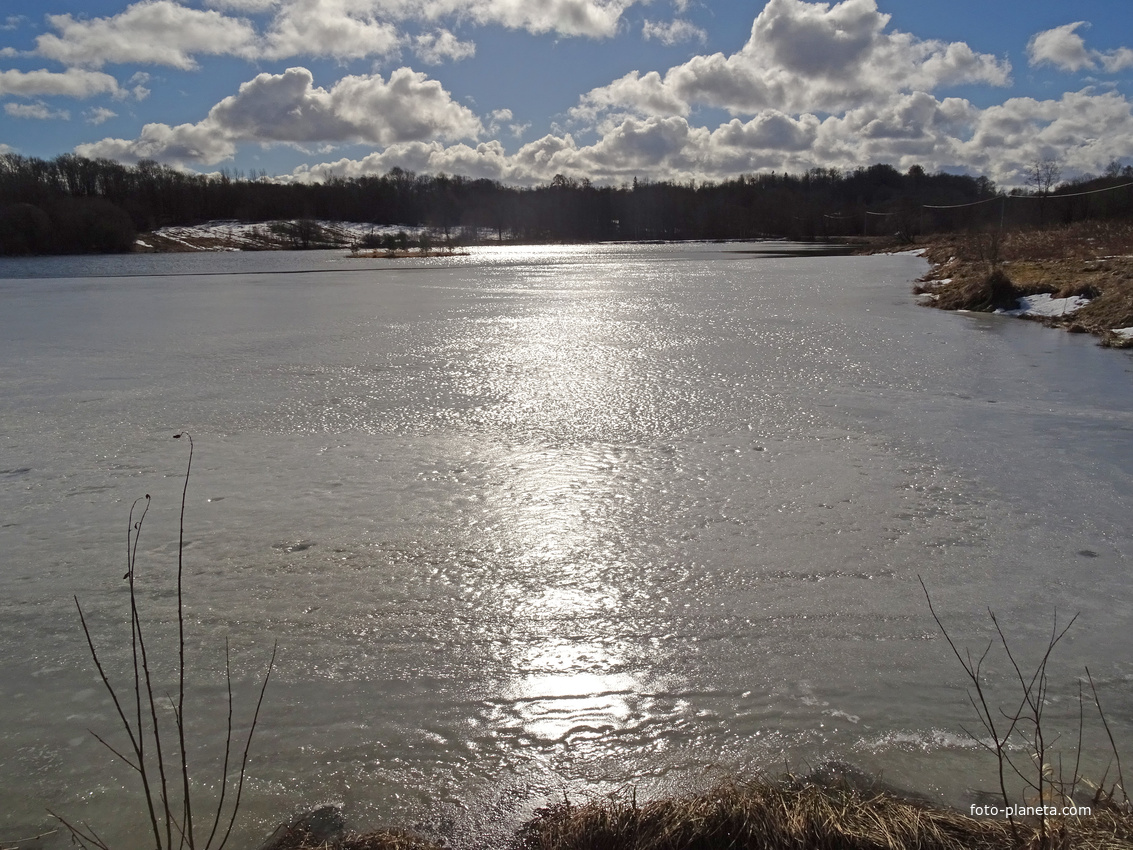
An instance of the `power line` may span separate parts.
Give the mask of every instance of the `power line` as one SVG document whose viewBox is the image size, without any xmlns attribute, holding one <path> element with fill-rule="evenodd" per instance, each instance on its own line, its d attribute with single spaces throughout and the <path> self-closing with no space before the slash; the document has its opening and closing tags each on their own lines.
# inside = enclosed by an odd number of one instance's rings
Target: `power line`
<svg viewBox="0 0 1133 850">
<path fill-rule="evenodd" d="M 1043 200 L 1053 198 L 1069 198 L 1097 194 L 1133 186 L 1133 181 L 1119 185 L 1081 192 L 1037 195 L 1010 195 L 1002 194 L 982 200 L 970 203 L 950 205 L 921 205 L 927 209 L 955 209 L 969 207 L 992 202 L 998 200 L 1016 199 L 1025 200 Z"/>
</svg>

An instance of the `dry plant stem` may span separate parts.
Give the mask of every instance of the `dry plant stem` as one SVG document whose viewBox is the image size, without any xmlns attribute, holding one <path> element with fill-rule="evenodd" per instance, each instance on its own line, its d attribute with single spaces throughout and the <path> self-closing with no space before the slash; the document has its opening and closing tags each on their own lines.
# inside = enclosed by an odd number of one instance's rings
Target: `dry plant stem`
<svg viewBox="0 0 1133 850">
<path fill-rule="evenodd" d="M 1084 721 L 1084 709 L 1082 685 L 1080 678 L 1078 679 L 1078 694 L 1079 714 L 1078 733 L 1075 764 L 1072 783 L 1069 795 L 1065 795 L 1073 802 L 1076 790 L 1080 780 L 1080 763 L 1082 748 Z"/>
<path fill-rule="evenodd" d="M 226 660 L 226 676 L 228 705 L 226 735 L 224 757 L 221 772 L 221 789 L 212 826 L 206 846 L 211 846 L 219 824 L 221 812 L 227 787 L 227 779 L 232 737 L 233 701 L 231 683 L 230 656 L 229 643 L 227 636 L 225 640 Z"/>
<path fill-rule="evenodd" d="M 57 833 L 59 829 L 54 829 L 31 837 L 20 839 L 10 840 L 10 844 L 6 846 L 0 846 L 0 850 L 18 850 L 18 845 L 37 841 L 43 838 L 48 837 Z"/>
<path fill-rule="evenodd" d="M 173 437 L 178 440 L 183 434 L 188 440 L 190 447 L 185 476 L 180 510 L 178 552 L 177 594 L 178 608 L 179 672 L 177 719 L 183 787 L 184 818 L 187 834 L 182 833 L 182 844 L 187 840 L 190 850 L 195 850 L 187 755 L 183 719 L 184 715 L 185 673 L 185 659 L 183 581 L 184 521 L 188 485 L 191 469 L 194 447 L 192 437 L 186 430 Z"/>
<path fill-rule="evenodd" d="M 1122 772 L 1119 752 L 1101 706 L 1093 679 L 1087 667 L 1086 672 L 1097 709 L 1106 732 L 1116 761 L 1118 776 L 1117 785 L 1110 791 L 1109 796 L 1113 798 L 1113 792 L 1118 786 L 1121 790 L 1123 802 L 1128 802 L 1128 798 Z"/>
<path fill-rule="evenodd" d="M 1029 680 L 1024 675 L 1012 652 L 995 614 L 989 609 L 988 614 L 995 628 L 1005 652 L 1013 667 L 1023 692 L 1022 700 L 1013 715 L 1002 714 L 1016 725 L 1022 717 L 1031 725 L 1031 743 L 1033 755 L 1036 761 L 1037 773 L 1035 782 L 1018 769 L 1009 758 L 1008 763 L 1021 780 L 1038 794 L 1039 806 L 1040 836 L 1046 837 L 1047 831 L 1045 806 L 1048 801 L 1044 790 L 1049 786 L 1053 787 L 1053 781 L 1048 781 L 1045 774 L 1047 745 L 1042 724 L 1042 715 L 1048 689 L 1047 665 L 1054 648 L 1078 618 L 1076 614 L 1060 632 L 1057 626 L 1057 613 L 1045 651 Z"/>
<path fill-rule="evenodd" d="M 139 679 L 139 654 L 148 704 L 161 791 L 161 801 L 165 817 L 166 847 L 171 847 L 172 837 L 171 813 L 168 804 L 168 785 L 160 736 L 160 731 L 147 654 L 138 607 L 135 581 L 136 577 L 137 549 L 140 539 L 142 525 L 150 504 L 150 499 L 147 493 L 145 507 L 137 523 L 131 523 L 128 530 L 128 572 L 131 619 L 134 683 L 138 745 L 137 751 L 138 769 L 145 792 L 156 840 L 160 847 L 160 840 L 146 765 L 142 705 L 142 688 Z M 131 520 L 136 502 L 131 508 Z"/>
<path fill-rule="evenodd" d="M 123 578 L 129 581 L 132 665 L 134 696 L 131 718 L 102 663 L 77 596 L 75 601 L 85 639 L 102 683 L 110 695 L 130 745 L 126 753 L 114 747 L 95 732 L 90 733 L 117 758 L 138 774 L 156 850 L 174 850 L 174 831 L 181 847 L 197 850 L 184 714 L 186 661 L 185 648 L 183 575 L 184 519 L 193 451 L 192 438 L 182 431 L 191 443 L 182 495 L 178 547 L 177 604 L 178 630 L 178 692 L 176 698 L 168 697 L 177 731 L 181 779 L 180 801 L 171 796 L 161 735 L 161 725 L 147 648 L 138 604 L 137 557 L 141 530 L 150 502 L 150 495 L 136 523 L 133 517 L 140 498 L 131 506 L 127 537 L 127 572 Z M 229 782 L 229 769 L 233 739 L 233 702 L 229 646 L 226 638 L 226 680 L 228 696 L 228 718 L 219 797 L 211 817 L 211 829 L 203 850 L 221 850 L 229 838 L 239 810 L 253 736 L 279 646 L 275 643 L 248 730 L 236 784 L 235 795 L 223 834 L 213 847 L 222 823 Z M 77 825 L 48 810 L 61 823 L 81 846 L 110 850 L 106 842 L 87 824 Z M 153 753 L 149 752 L 148 735 L 152 735 Z M 159 777 L 154 788 L 154 769 Z"/>
<path fill-rule="evenodd" d="M 982 724 L 991 736 L 993 744 L 989 745 L 965 729 L 966 733 L 982 746 L 995 754 L 997 762 L 999 785 L 1005 809 L 1009 811 L 1010 799 L 1006 789 L 1005 768 L 1010 762 L 1006 750 L 1006 744 L 1015 727 L 1015 722 L 1011 723 L 1002 738 L 996 728 L 993 715 L 983 690 L 981 671 L 982 665 L 991 647 L 991 641 L 977 660 L 973 661 L 971 653 L 967 651 L 967 657 L 960 652 L 934 609 L 929 593 L 923 579 L 918 574 L 918 580 L 926 597 L 930 612 L 946 641 L 971 682 L 977 696 L 968 691 L 969 700 L 976 712 Z M 1018 840 L 1018 828 L 1013 816 L 1009 812 L 1008 819 L 1013 837 Z"/>
<path fill-rule="evenodd" d="M 273 651 L 266 671 L 250 726 L 243 753 L 234 804 L 225 834 L 217 846 L 217 850 L 221 850 L 227 841 L 233 827 L 240 804 L 252 738 L 257 725 L 259 715 L 266 690 L 274 665 L 278 649 L 278 642 L 274 642 Z"/>
</svg>

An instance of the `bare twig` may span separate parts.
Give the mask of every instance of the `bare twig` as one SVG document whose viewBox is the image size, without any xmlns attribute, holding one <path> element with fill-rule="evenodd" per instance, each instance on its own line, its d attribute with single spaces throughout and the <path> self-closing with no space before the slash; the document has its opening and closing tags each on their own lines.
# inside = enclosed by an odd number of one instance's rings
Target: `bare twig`
<svg viewBox="0 0 1133 850">
<path fill-rule="evenodd" d="M 174 435 L 173 439 L 178 439 L 183 435 L 187 438 L 190 448 L 183 488 L 180 511 L 178 550 L 177 595 L 179 662 L 178 702 L 177 707 L 181 770 L 183 783 L 184 820 L 187 832 L 182 836 L 182 843 L 187 842 L 190 850 L 195 850 L 187 753 L 183 724 L 180 721 L 184 714 L 185 678 L 185 649 L 184 626 L 183 581 L 184 523 L 188 487 L 194 450 L 193 438 L 186 430 Z"/>
<path fill-rule="evenodd" d="M 1123 801 L 1127 803 L 1128 799 L 1122 771 L 1119 752 L 1100 703 L 1095 684 L 1087 667 L 1086 672 L 1097 709 L 1104 728 L 1107 734 L 1115 760 L 1118 774 L 1117 785 L 1110 791 L 1109 796 L 1113 798 L 1113 790 L 1120 786 Z"/>
<path fill-rule="evenodd" d="M 918 580 L 926 597 L 930 613 L 952 651 L 967 675 L 976 694 L 974 699 L 969 690 L 969 698 L 982 724 L 991 736 L 992 745 L 988 746 L 974 736 L 972 738 L 995 754 L 997 761 L 999 786 L 1013 837 L 1019 839 L 1018 827 L 1009 807 L 1010 799 L 1006 787 L 1006 768 L 1015 769 L 1006 750 L 1006 744 L 1014 730 L 1018 718 L 1012 719 L 1005 734 L 1001 736 L 996 728 L 995 721 L 983 688 L 982 666 L 990 651 L 993 642 L 989 642 L 977 661 L 973 661 L 970 651 L 965 655 L 960 652 L 936 612 L 923 579 L 918 574 Z"/>
<path fill-rule="evenodd" d="M 190 447 L 181 499 L 177 562 L 177 667 L 178 685 L 176 697 L 168 696 L 178 741 L 178 756 L 181 778 L 180 789 L 171 793 L 162 743 L 162 726 L 138 600 L 138 550 L 142 527 L 151 500 L 146 494 L 144 507 L 135 522 L 134 513 L 141 499 L 135 501 L 130 510 L 126 544 L 127 570 L 123 578 L 129 582 L 133 703 L 127 710 L 102 662 L 78 598 L 74 600 L 88 648 L 103 685 L 109 693 L 130 748 L 116 748 L 95 732 L 90 733 L 110 752 L 137 773 L 146 804 L 155 850 L 174 850 L 175 839 L 181 848 L 197 849 L 185 719 L 186 648 L 184 594 L 184 521 L 193 455 L 192 437 L 183 431 L 174 438 L 187 437 Z M 227 828 L 214 850 L 221 850 L 232 831 L 239 810 L 252 741 L 277 653 L 275 644 L 260 690 L 245 742 L 233 800 L 228 814 Z M 220 795 L 209 817 L 213 824 L 204 850 L 212 850 L 226 804 L 233 735 L 233 705 L 230 654 L 226 638 L 226 679 L 229 703 Z M 81 847 L 110 850 L 107 844 L 87 823 L 77 824 L 52 813 Z M 155 771 L 158 777 L 156 788 L 152 778 Z"/>
</svg>

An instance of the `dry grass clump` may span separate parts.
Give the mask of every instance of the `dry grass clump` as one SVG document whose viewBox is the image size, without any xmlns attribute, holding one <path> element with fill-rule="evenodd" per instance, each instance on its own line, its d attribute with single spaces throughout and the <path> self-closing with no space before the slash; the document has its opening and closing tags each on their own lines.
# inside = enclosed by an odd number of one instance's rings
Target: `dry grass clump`
<svg viewBox="0 0 1133 850">
<path fill-rule="evenodd" d="M 422 837 L 400 830 L 380 830 L 361 834 L 349 834 L 333 840 L 320 840 L 316 837 L 299 833 L 271 846 L 271 850 L 442 850 L 441 846 Z"/>
<path fill-rule="evenodd" d="M 959 281 L 954 281 L 955 285 L 945 285 L 936 291 L 937 299 L 932 303 L 941 309 L 989 312 L 999 309 L 1014 309 L 1022 293 L 1002 269 L 996 268 L 986 275 Z"/>
<path fill-rule="evenodd" d="M 1014 308 L 1017 297 L 1046 292 L 1060 298 L 1078 295 L 1091 301 L 1076 313 L 1043 321 L 1075 331 L 1097 334 L 1104 346 L 1131 347 L 1133 341 L 1112 333 L 1113 329 L 1133 326 L 1133 223 L 1094 221 L 1043 229 L 1000 232 L 994 231 L 936 234 L 917 241 L 933 268 L 914 288 L 915 293 L 933 295 L 923 303 L 943 309 L 982 311 Z M 895 246 L 878 243 L 872 250 L 894 250 Z"/>
<path fill-rule="evenodd" d="M 729 782 L 692 796 L 663 799 L 637 806 L 636 801 L 612 800 L 576 806 L 565 803 L 541 810 L 518 837 L 522 850 L 742 850 L 903 850 L 975 850 L 1011 847 L 1011 832 L 1006 821 L 981 820 L 882 792 L 870 794 L 847 787 L 831 787 L 790 778 L 782 783 L 759 781 L 747 783 Z"/>
<path fill-rule="evenodd" d="M 564 803 L 539 811 L 517 836 L 519 850 L 831 850 L 1064 850 L 1130 850 L 1133 846 L 1133 817 L 1118 807 L 1095 809 L 1090 817 L 1048 820 L 1044 832 L 1036 824 L 1016 821 L 1017 835 L 1007 820 L 978 818 L 884 791 L 871 791 L 790 778 L 780 782 L 728 782 L 701 793 L 643 803 L 618 799 L 575 805 Z"/>
</svg>

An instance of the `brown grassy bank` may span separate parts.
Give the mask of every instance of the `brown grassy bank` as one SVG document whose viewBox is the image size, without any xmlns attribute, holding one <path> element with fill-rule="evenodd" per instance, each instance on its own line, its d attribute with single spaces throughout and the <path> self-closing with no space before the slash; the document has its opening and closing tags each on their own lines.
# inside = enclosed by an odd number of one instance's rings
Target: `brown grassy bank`
<svg viewBox="0 0 1133 850">
<path fill-rule="evenodd" d="M 698 793 L 640 802 L 631 797 L 607 798 L 578 805 L 565 802 L 537 811 L 504 850 L 1024 850 L 1130 850 L 1133 846 L 1133 816 L 1120 807 L 1095 799 L 1090 815 L 1047 818 L 1045 825 L 1029 819 L 978 818 L 863 783 L 807 778 L 786 777 L 777 781 L 727 782 Z M 403 832 L 377 832 L 310 839 L 301 830 L 272 846 L 272 850 L 312 850 L 329 847 L 338 850 L 439 850 L 440 844 Z"/>
<path fill-rule="evenodd" d="M 931 296 L 925 303 L 942 309 L 986 311 L 1011 307 L 1020 296 L 1047 293 L 1060 298 L 1076 295 L 1091 299 L 1090 303 L 1071 315 L 1042 320 L 1049 325 L 1097 335 L 1104 346 L 1133 347 L 1133 339 L 1121 339 L 1112 330 L 1133 326 L 1133 222 L 1082 222 L 1054 228 L 1012 231 L 1001 234 L 994 231 L 942 234 L 920 237 L 912 244 L 877 239 L 865 250 L 872 252 L 921 248 L 933 267 L 913 291 Z"/>
</svg>

